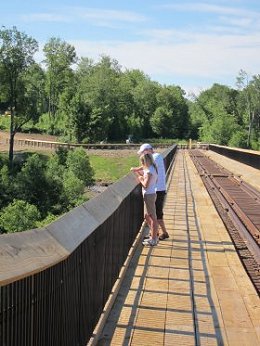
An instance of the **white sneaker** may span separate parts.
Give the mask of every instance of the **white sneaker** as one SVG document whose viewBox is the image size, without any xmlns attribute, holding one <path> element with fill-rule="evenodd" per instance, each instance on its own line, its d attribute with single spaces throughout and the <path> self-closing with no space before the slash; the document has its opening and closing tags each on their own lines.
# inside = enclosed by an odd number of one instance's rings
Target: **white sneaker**
<svg viewBox="0 0 260 346">
<path fill-rule="evenodd" d="M 156 246 L 157 244 L 157 240 L 153 239 L 149 238 L 151 239 L 146 239 L 141 243 L 145 246 Z"/>
</svg>

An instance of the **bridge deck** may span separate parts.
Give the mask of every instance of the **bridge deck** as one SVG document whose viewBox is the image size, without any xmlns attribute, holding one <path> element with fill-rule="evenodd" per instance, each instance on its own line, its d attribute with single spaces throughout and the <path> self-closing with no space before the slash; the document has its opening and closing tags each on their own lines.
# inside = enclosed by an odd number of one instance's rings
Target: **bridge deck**
<svg viewBox="0 0 260 346">
<path fill-rule="evenodd" d="M 165 219 L 170 238 L 160 242 L 158 246 L 149 248 L 138 245 L 121 286 L 119 293 L 112 308 L 97 342 L 98 345 L 141 345 L 260 345 L 260 300 L 243 267 L 237 255 L 231 240 L 207 193 L 197 172 L 187 153 L 179 151 L 171 178 L 165 206 Z M 243 165 L 238 167 L 242 175 L 249 174 L 247 166 Z M 255 169 L 252 175 L 256 182 L 260 182 L 260 172 Z M 232 160 L 224 159 L 230 164 Z M 218 162 L 224 166 L 223 162 Z"/>
</svg>

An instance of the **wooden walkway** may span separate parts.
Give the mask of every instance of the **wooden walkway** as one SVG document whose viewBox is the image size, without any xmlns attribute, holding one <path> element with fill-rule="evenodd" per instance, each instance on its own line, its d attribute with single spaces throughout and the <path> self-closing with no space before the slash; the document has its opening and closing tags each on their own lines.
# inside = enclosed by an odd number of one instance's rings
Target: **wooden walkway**
<svg viewBox="0 0 260 346">
<path fill-rule="evenodd" d="M 134 345 L 139 346 L 166 345 L 249 345 L 255 346 L 260 345 L 260 300 L 245 272 L 226 230 L 213 205 L 193 164 L 185 151 L 179 151 L 169 185 L 165 207 L 165 219 L 170 238 L 160 242 L 158 246 L 151 248 L 144 247 L 139 243 L 132 258 L 116 299 L 104 326 L 90 344 L 107 345 Z"/>
</svg>

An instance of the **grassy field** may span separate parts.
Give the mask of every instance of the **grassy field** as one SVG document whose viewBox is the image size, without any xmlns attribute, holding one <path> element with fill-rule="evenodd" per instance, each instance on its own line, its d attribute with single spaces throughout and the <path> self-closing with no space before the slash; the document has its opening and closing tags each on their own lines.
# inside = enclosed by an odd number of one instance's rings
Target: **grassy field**
<svg viewBox="0 0 260 346">
<path fill-rule="evenodd" d="M 90 163 L 94 170 L 94 177 L 96 184 L 100 185 L 111 184 L 129 173 L 131 166 L 139 166 L 139 161 L 137 153 L 137 149 L 133 149 L 111 150 L 90 149 L 86 151 L 89 157 Z M 28 147 L 15 146 L 14 153 L 15 158 L 23 155 L 23 153 L 30 153 L 37 152 L 41 155 L 47 157 L 53 154 L 54 150 L 49 148 L 35 147 L 34 148 Z M 44 140 L 57 141 L 57 137 L 48 135 L 40 134 L 19 133 L 15 136 L 20 139 L 24 138 Z M 8 131 L 0 131 L 0 149 L 1 155 L 7 157 L 9 148 L 6 141 L 9 135 Z"/>
<path fill-rule="evenodd" d="M 126 154 L 119 150 L 112 156 L 102 156 L 101 154 L 97 155 L 90 153 L 88 155 L 90 163 L 94 171 L 94 179 L 97 184 L 102 185 L 110 184 L 116 181 L 129 173 L 132 166 L 139 166 L 139 162 L 138 157 L 135 152 L 129 152 L 127 156 L 125 156 Z M 14 157 L 14 161 L 20 161 L 19 156 L 20 158 L 26 155 L 31 155 L 35 153 L 30 150 L 20 150 L 19 153 L 15 153 Z M 47 152 L 40 150 L 36 152 L 42 157 L 46 159 L 52 155 L 51 151 Z M 8 152 L 1 152 L 0 156 L 6 160 L 8 160 Z"/>
<path fill-rule="evenodd" d="M 89 160 L 92 167 L 94 171 L 94 178 L 96 183 L 101 185 L 106 184 L 110 184 L 116 181 L 129 173 L 132 166 L 138 166 L 139 162 L 138 157 L 135 152 L 129 152 L 129 155 L 125 156 L 126 154 L 119 150 L 116 150 L 113 156 L 109 156 L 109 154 L 103 153 L 107 156 L 102 156 L 99 152 L 99 156 L 92 153 L 88 153 Z M 17 160 L 17 157 L 20 157 L 26 154 L 32 155 L 34 152 L 25 150 L 15 154 L 15 160 Z M 50 152 L 45 152 L 41 150 L 36 152 L 43 158 L 46 159 L 53 154 Z M 8 158 L 8 154 L 6 152 L 1 154 L 2 157 Z"/>
<path fill-rule="evenodd" d="M 91 166 L 93 167 L 95 173 L 94 178 L 98 184 L 105 183 L 109 184 L 116 181 L 125 175 L 129 173 L 130 168 L 139 164 L 138 156 L 135 149 L 113 150 L 101 150 L 87 150 Z M 24 154 L 31 154 L 34 152 L 47 157 L 53 154 L 55 150 L 48 148 L 44 149 L 41 147 L 34 147 L 34 148 L 15 146 L 14 153 L 15 160 Z M 0 148 L 1 156 L 7 158 L 9 147 L 6 143 L 6 139 L 9 135 L 9 133 L 0 130 Z M 49 135 L 30 134 L 18 133 L 15 138 L 29 138 L 43 140 L 50 140 L 57 141 L 57 138 Z"/>
<path fill-rule="evenodd" d="M 94 178 L 96 182 L 107 183 L 112 183 L 121 178 L 129 173 L 131 167 L 139 165 L 138 156 L 133 154 L 126 157 L 122 157 L 118 156 L 117 158 L 113 157 L 104 157 L 90 154 L 89 159 L 92 167 L 93 167 L 95 174 Z"/>
</svg>

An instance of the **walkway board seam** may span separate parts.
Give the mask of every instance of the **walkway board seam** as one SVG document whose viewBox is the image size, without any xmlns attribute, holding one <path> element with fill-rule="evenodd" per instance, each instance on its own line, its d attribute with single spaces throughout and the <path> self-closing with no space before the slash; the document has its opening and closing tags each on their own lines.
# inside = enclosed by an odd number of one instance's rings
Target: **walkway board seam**
<svg viewBox="0 0 260 346">
<path fill-rule="evenodd" d="M 223 224 L 216 211 L 199 175 L 189 157 L 185 151 L 179 151 L 176 158 L 175 168 L 170 182 L 164 210 L 166 226 L 170 235 L 169 239 L 160 242 L 158 246 L 151 248 L 143 248 L 141 244 L 137 249 L 131 265 L 131 276 L 126 275 L 116 301 L 98 341 L 97 345 L 133 345 L 138 346 L 165 345 L 260 345 L 260 308 L 259 299 L 239 260 L 231 241 Z"/>
</svg>

